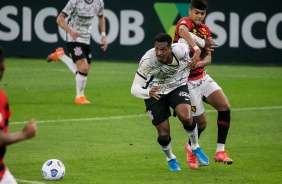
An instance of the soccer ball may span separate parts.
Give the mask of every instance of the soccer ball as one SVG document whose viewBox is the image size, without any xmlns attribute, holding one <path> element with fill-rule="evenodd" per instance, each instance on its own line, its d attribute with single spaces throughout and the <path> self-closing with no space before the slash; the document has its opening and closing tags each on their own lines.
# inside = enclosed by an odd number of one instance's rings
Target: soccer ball
<svg viewBox="0 0 282 184">
<path fill-rule="evenodd" d="M 65 167 L 63 163 L 60 160 L 56 159 L 50 159 L 45 162 L 42 167 L 42 175 L 45 180 L 59 180 L 63 178 L 65 174 Z"/>
</svg>

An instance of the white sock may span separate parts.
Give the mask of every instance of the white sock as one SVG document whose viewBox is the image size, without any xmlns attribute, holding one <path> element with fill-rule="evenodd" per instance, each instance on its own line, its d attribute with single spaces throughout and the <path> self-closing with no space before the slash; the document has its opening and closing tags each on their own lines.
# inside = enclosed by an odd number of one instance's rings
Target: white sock
<svg viewBox="0 0 282 184">
<path fill-rule="evenodd" d="M 188 143 L 188 147 L 187 147 L 191 152 L 192 150 L 192 149 L 190 145 Z"/>
<path fill-rule="evenodd" d="M 172 160 L 170 159 L 174 159 L 177 157 L 172 153 L 171 142 L 166 146 L 164 147 L 160 145 L 161 148 L 166 156 L 167 161 Z"/>
<path fill-rule="evenodd" d="M 225 150 L 225 144 L 219 143 L 217 143 L 217 147 L 216 152 L 223 151 Z"/>
<path fill-rule="evenodd" d="M 76 74 L 77 68 L 76 64 L 72 62 L 74 61 L 73 60 L 67 56 L 65 55 L 61 55 L 63 56 L 59 56 L 59 60 L 66 64 L 67 66 L 73 74 Z"/>
<path fill-rule="evenodd" d="M 84 96 L 84 90 L 86 85 L 87 77 L 87 76 L 82 75 L 78 73 L 76 75 L 75 81 L 76 79 L 76 94 L 77 92 L 76 98 L 83 96 Z"/>
<path fill-rule="evenodd" d="M 195 129 L 193 131 L 189 131 L 185 130 L 187 135 L 191 142 L 191 150 L 194 150 L 198 148 L 199 147 L 198 140 L 198 132 L 197 125 L 196 123 Z"/>
</svg>

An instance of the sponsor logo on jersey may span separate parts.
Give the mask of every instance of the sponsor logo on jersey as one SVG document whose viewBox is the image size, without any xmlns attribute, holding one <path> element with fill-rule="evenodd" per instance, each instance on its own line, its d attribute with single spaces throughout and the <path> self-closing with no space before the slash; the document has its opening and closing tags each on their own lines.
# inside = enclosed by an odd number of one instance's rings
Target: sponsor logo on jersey
<svg viewBox="0 0 282 184">
<path fill-rule="evenodd" d="M 184 91 L 180 91 L 178 95 L 181 97 L 185 97 L 185 100 L 189 100 L 190 98 L 190 97 L 189 93 L 188 93 Z"/>
</svg>

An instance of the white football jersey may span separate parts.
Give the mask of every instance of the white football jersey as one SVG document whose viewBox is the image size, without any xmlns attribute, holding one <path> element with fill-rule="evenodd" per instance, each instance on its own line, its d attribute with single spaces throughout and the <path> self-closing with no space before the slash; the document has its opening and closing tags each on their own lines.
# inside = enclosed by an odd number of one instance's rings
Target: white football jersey
<svg viewBox="0 0 282 184">
<path fill-rule="evenodd" d="M 81 33 L 81 36 L 77 38 L 76 39 L 75 41 L 83 43 L 90 44 L 90 40 L 91 36 L 90 33 L 92 26 L 92 20 L 95 16 L 99 16 L 103 15 L 104 9 L 104 4 L 103 0 L 69 0 L 62 12 L 66 14 L 70 17 L 68 25 L 70 28 Z M 66 42 L 70 42 L 74 41 L 73 39 L 67 32 L 66 38 Z"/>
<path fill-rule="evenodd" d="M 155 52 L 155 48 L 151 49 L 145 53 L 140 62 L 139 67 L 137 71 L 137 74 L 147 81 L 146 82 L 143 87 L 143 89 L 149 89 L 153 87 L 159 86 L 161 85 L 162 87 L 158 94 L 167 94 L 178 87 L 187 84 L 187 79 L 191 70 L 188 67 L 190 61 L 189 52 L 189 48 L 187 44 L 183 43 L 176 43 L 172 45 L 173 61 L 171 64 L 164 64 L 158 61 Z"/>
</svg>

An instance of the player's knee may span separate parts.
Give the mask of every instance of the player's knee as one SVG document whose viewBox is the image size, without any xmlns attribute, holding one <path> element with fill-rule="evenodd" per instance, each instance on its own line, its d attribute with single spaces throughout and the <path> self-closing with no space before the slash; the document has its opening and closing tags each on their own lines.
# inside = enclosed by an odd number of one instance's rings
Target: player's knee
<svg viewBox="0 0 282 184">
<path fill-rule="evenodd" d="M 214 106 L 217 111 L 230 111 L 230 105 L 228 101 L 224 101 L 226 102 L 219 103 L 219 104 Z"/>
<path fill-rule="evenodd" d="M 207 121 L 200 121 L 196 123 L 198 124 L 197 125 L 198 129 L 205 129 L 207 125 Z"/>
<path fill-rule="evenodd" d="M 80 73 L 86 76 L 88 75 L 89 71 L 87 68 L 80 68 L 78 71 L 78 73 Z"/>
<path fill-rule="evenodd" d="M 187 125 L 188 126 L 192 125 L 193 120 L 191 116 L 192 115 L 186 115 L 184 116 L 178 116 L 179 120 L 181 121 L 183 125 Z"/>
<path fill-rule="evenodd" d="M 158 135 L 158 140 L 161 141 L 166 141 L 170 140 L 170 136 L 169 133 L 165 132 L 161 133 Z"/>
<path fill-rule="evenodd" d="M 229 102 L 227 102 L 223 104 L 221 108 L 222 110 L 219 111 L 230 111 L 230 106 Z"/>
<path fill-rule="evenodd" d="M 158 136 L 161 140 L 165 140 L 169 139 L 170 135 L 170 131 L 169 128 L 164 128 L 166 129 L 160 129 L 156 130 L 158 131 Z"/>
</svg>

